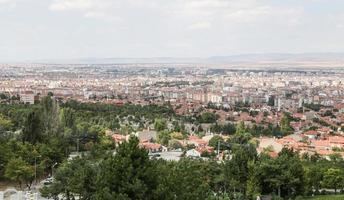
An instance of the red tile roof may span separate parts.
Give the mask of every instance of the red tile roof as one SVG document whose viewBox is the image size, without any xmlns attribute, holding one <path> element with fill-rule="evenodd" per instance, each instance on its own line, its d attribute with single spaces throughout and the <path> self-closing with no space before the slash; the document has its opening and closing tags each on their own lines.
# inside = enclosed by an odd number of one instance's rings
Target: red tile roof
<svg viewBox="0 0 344 200">
<path fill-rule="evenodd" d="M 161 148 L 162 146 L 162 145 L 154 143 L 144 142 L 146 143 L 141 143 L 138 145 L 142 148 L 144 148 L 148 150 L 157 150 Z"/>
<path fill-rule="evenodd" d="M 344 145 L 344 137 L 340 136 L 330 136 L 329 138 L 329 142 L 332 143 L 336 144 L 340 144 Z"/>
<path fill-rule="evenodd" d="M 309 130 L 305 132 L 304 131 L 304 135 L 318 135 L 318 132 L 314 130 Z"/>
</svg>

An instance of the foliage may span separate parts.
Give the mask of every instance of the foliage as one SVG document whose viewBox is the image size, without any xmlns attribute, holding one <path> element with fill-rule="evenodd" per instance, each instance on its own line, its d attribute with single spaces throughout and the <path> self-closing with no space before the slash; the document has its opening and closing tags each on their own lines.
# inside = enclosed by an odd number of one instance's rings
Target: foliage
<svg viewBox="0 0 344 200">
<path fill-rule="evenodd" d="M 205 112 L 201 114 L 198 119 L 199 123 L 215 123 L 218 118 L 218 117 L 215 113 L 209 112 Z"/>
<path fill-rule="evenodd" d="M 311 103 L 311 104 L 304 103 L 303 105 L 304 107 L 315 111 L 319 111 L 321 107 L 321 105 L 319 104 L 315 104 Z"/>
<path fill-rule="evenodd" d="M 236 135 L 237 135 L 246 133 L 247 131 L 246 127 L 243 121 L 242 121 L 238 123 L 236 127 L 236 133 L 235 131 Z"/>
<path fill-rule="evenodd" d="M 155 119 L 154 124 L 154 129 L 157 131 L 162 131 L 166 129 L 167 127 L 167 123 L 165 119 Z"/>
<path fill-rule="evenodd" d="M 25 119 L 23 131 L 23 141 L 25 141 L 34 144 L 43 140 L 42 131 L 42 126 L 40 117 L 38 111 L 32 111 L 28 113 Z"/>
<path fill-rule="evenodd" d="M 221 125 L 217 123 L 216 123 L 210 127 L 210 130 L 215 133 L 221 133 L 227 135 L 231 135 L 235 133 L 236 131 L 236 129 L 234 125 L 230 123 L 229 123 L 222 125 Z"/>
<path fill-rule="evenodd" d="M 182 144 L 177 140 L 174 139 L 170 140 L 168 146 L 173 149 L 182 149 L 183 148 Z"/>
<path fill-rule="evenodd" d="M 170 134 L 171 138 L 175 139 L 180 140 L 184 139 L 184 135 L 180 132 L 174 132 Z"/>
<path fill-rule="evenodd" d="M 258 155 L 252 137 L 263 135 L 277 136 L 290 132 L 290 121 L 295 120 L 285 113 L 279 127 L 271 124 L 267 126 L 261 125 L 246 126 L 244 122 L 239 122 L 235 127 L 232 123 L 224 124 L 217 123 L 218 116 L 212 112 L 204 112 L 200 115 L 188 116 L 177 116 L 169 105 L 160 106 L 156 105 L 143 106 L 127 104 L 120 106 L 95 103 L 81 103 L 74 101 L 59 103 L 50 96 L 43 99 L 41 103 L 34 105 L 0 105 L 0 179 L 12 180 L 20 185 L 29 187 L 34 180 L 34 170 L 36 164 L 38 180 L 52 173 L 52 168 L 55 167 L 53 184 L 41 190 L 44 196 L 54 198 L 62 196 L 66 199 L 204 199 L 251 199 L 260 194 L 271 194 L 278 198 L 293 199 L 301 195 L 311 195 L 324 187 L 338 190 L 343 188 L 344 161 L 336 154 L 330 156 L 330 160 L 323 159 L 318 155 L 299 156 L 297 152 L 285 149 L 274 159 L 263 152 Z M 149 159 L 147 151 L 138 147 L 138 141 L 135 137 L 116 147 L 111 138 L 105 135 L 105 130 L 109 129 L 127 134 L 152 125 L 158 130 L 157 141 L 175 149 L 183 147 L 178 140 L 187 137 L 184 122 L 191 122 L 196 128 L 201 123 L 212 123 L 211 130 L 217 133 L 227 134 L 231 136 L 226 142 L 219 136 L 214 136 L 208 144 L 216 148 L 219 140 L 223 151 L 223 162 L 208 161 L 183 158 L 178 162 Z M 71 160 L 67 160 L 69 153 L 77 151 L 83 152 L 81 156 Z M 167 127 L 168 122 L 172 122 L 172 127 Z M 245 109 L 246 104 L 237 106 Z M 195 146 L 189 146 L 185 148 L 195 148 Z"/>
<path fill-rule="evenodd" d="M 8 161 L 8 162 L 5 169 L 5 177 L 6 177 L 11 180 L 19 183 L 20 188 L 22 188 L 23 183 L 24 184 L 29 188 L 30 188 L 32 183 L 34 179 L 35 172 L 33 166 L 29 165 L 29 163 L 25 162 L 23 159 L 19 158 L 13 158 Z"/>
<path fill-rule="evenodd" d="M 169 132 L 165 130 L 166 131 L 162 131 L 158 132 L 157 137 L 157 142 L 161 144 L 166 146 L 167 144 L 168 146 L 169 141 L 171 138 L 170 134 Z"/>
<path fill-rule="evenodd" d="M 337 193 L 337 189 L 339 188 L 343 188 L 344 186 L 344 174 L 342 170 L 333 168 L 329 168 L 326 172 L 325 170 L 323 181 L 323 186 L 327 188 L 332 188 L 336 191 L 334 192 Z"/>
<path fill-rule="evenodd" d="M 284 134 L 285 135 L 291 134 L 293 130 L 293 129 L 290 124 L 291 120 L 291 118 L 289 114 L 285 113 L 284 113 L 281 119 L 280 124 L 281 130 Z"/>
<path fill-rule="evenodd" d="M 265 186 L 262 191 L 265 193 L 272 193 L 274 192 L 278 194 L 278 196 L 291 197 L 295 197 L 298 195 L 302 195 L 304 190 L 304 173 L 302 165 L 297 153 L 290 150 L 284 148 L 276 159 L 268 158 L 263 159 L 259 169 L 261 177 L 261 184 Z"/>
<path fill-rule="evenodd" d="M 305 197 L 299 200 L 340 200 L 344 199 L 344 195 L 320 195 L 322 196 L 306 197 Z"/>
<path fill-rule="evenodd" d="M 208 145 L 215 148 L 216 149 L 217 149 L 219 144 L 222 144 L 220 143 L 225 141 L 224 140 L 221 136 L 217 135 L 213 136 L 209 141 L 209 144 Z M 220 146 L 221 148 L 221 145 Z"/>
<path fill-rule="evenodd" d="M 1 114 L 0 115 L 0 133 L 2 129 L 3 130 L 9 130 L 13 125 L 11 121 L 11 120 L 8 119 Z"/>
</svg>

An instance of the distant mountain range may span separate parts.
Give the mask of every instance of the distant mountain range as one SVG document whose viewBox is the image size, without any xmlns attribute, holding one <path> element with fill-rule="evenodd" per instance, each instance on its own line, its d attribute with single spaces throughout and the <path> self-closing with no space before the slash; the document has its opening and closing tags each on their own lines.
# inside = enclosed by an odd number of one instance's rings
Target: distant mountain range
<svg viewBox="0 0 344 200">
<path fill-rule="evenodd" d="M 145 58 L 87 58 L 77 59 L 55 60 L 47 60 L 33 61 L 36 63 L 69 64 L 190 64 L 232 66 L 280 66 L 302 66 L 306 67 L 308 66 L 319 67 L 323 66 L 334 67 L 344 67 L 344 53 L 315 53 L 293 54 L 248 54 L 225 56 L 217 56 L 205 58 L 199 58 L 195 57 L 187 58 L 167 57 Z"/>
</svg>

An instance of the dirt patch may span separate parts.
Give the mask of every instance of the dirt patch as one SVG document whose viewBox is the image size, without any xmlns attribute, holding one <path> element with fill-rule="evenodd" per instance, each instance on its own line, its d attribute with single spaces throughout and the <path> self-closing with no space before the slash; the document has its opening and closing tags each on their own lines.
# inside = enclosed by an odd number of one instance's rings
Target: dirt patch
<svg viewBox="0 0 344 200">
<path fill-rule="evenodd" d="M 12 182 L 6 181 L 0 181 L 0 191 L 3 191 L 7 189 L 8 188 L 14 188 L 18 189 L 16 184 Z"/>
</svg>

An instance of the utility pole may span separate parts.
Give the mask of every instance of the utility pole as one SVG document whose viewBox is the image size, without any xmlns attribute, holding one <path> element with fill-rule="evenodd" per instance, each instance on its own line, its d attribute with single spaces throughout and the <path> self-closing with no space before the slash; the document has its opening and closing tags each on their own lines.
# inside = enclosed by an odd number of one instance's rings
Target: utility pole
<svg viewBox="0 0 344 200">
<path fill-rule="evenodd" d="M 77 140 L 77 152 L 79 152 L 79 137 Z"/>
<path fill-rule="evenodd" d="M 37 185 L 37 158 L 35 155 L 35 182 Z"/>
<path fill-rule="evenodd" d="M 35 182 L 37 185 L 37 158 L 41 157 L 40 154 L 39 156 L 35 156 Z"/>
<path fill-rule="evenodd" d="M 52 165 L 51 170 L 51 177 L 53 177 L 53 175 L 54 167 L 59 163 L 56 162 Z"/>
</svg>

